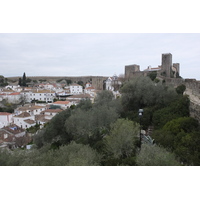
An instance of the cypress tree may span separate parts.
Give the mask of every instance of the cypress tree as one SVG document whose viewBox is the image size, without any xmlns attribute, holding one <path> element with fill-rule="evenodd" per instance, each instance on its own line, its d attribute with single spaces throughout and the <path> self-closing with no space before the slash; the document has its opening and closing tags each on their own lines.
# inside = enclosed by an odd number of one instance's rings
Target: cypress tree
<svg viewBox="0 0 200 200">
<path fill-rule="evenodd" d="M 27 86 L 26 83 L 26 76 L 25 72 L 24 72 L 22 80 L 22 86 Z"/>
<path fill-rule="evenodd" d="M 19 80 L 18 85 L 22 86 L 22 79 L 20 77 Z"/>
</svg>

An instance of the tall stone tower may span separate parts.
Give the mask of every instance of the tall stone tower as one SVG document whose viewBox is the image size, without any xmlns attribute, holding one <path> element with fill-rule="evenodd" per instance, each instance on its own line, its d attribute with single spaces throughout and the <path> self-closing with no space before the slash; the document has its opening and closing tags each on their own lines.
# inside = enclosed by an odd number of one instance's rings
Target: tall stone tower
<svg viewBox="0 0 200 200">
<path fill-rule="evenodd" d="M 140 66 L 135 64 L 131 65 L 129 65 L 125 66 L 125 77 L 126 79 L 130 79 L 133 75 L 135 72 L 140 72 Z"/>
<path fill-rule="evenodd" d="M 170 77 L 172 68 L 172 54 L 170 53 L 165 53 L 167 54 L 162 54 L 162 60 L 161 71 L 161 75 L 163 75 L 167 77 Z"/>
</svg>

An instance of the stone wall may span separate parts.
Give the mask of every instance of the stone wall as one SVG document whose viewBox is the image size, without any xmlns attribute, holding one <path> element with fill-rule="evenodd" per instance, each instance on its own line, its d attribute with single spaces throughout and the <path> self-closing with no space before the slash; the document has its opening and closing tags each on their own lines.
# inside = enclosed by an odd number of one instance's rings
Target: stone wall
<svg viewBox="0 0 200 200">
<path fill-rule="evenodd" d="M 198 81 L 195 79 L 190 79 L 172 78 L 165 78 L 165 82 L 167 85 L 171 85 L 175 87 L 179 86 L 179 85 L 183 84 L 187 87 L 186 88 L 185 94 L 189 96 L 190 102 L 190 116 L 195 118 L 196 119 L 200 122 L 200 81 Z"/>
<path fill-rule="evenodd" d="M 70 80 L 77 83 L 78 81 L 82 81 L 84 84 L 88 82 L 92 82 L 93 87 L 98 90 L 103 90 L 103 85 L 104 81 L 109 77 L 101 76 L 80 76 L 76 77 L 64 76 L 27 76 L 27 78 L 31 78 L 30 79 L 39 81 L 40 80 L 46 80 L 48 82 L 55 82 L 62 79 L 67 80 L 65 79 Z M 17 81 L 22 77 L 7 77 L 8 81 L 10 80 L 18 82 Z"/>
</svg>

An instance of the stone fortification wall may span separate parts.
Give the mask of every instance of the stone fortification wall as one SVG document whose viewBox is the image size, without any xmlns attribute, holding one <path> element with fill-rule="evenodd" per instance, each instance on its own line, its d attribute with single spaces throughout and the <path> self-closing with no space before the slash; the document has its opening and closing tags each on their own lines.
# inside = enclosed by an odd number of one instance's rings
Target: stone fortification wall
<svg viewBox="0 0 200 200">
<path fill-rule="evenodd" d="M 165 78 L 165 81 L 167 85 L 174 85 L 172 86 L 176 87 L 182 84 L 183 84 L 187 87 L 186 88 L 185 94 L 189 96 L 190 102 L 190 116 L 195 118 L 196 119 L 200 122 L 200 81 L 198 81 L 195 79 L 189 79 Z"/>
<path fill-rule="evenodd" d="M 198 81 L 195 79 L 190 79 L 174 78 L 164 78 L 165 81 L 167 85 L 173 85 L 175 87 L 180 86 L 178 85 L 184 84 L 188 90 L 190 90 L 193 95 L 200 96 L 200 81 Z"/>
<path fill-rule="evenodd" d="M 48 82 L 55 82 L 62 79 L 65 80 L 72 80 L 70 81 L 75 82 L 82 81 L 83 83 L 92 82 L 93 87 L 98 90 L 103 90 L 103 85 L 104 81 L 109 77 L 101 76 L 79 76 L 75 77 L 65 76 L 27 76 L 27 78 L 31 78 L 30 79 L 39 81 L 40 80 L 46 80 Z M 8 81 L 10 80 L 18 82 L 17 81 L 22 77 L 7 77 Z"/>
</svg>

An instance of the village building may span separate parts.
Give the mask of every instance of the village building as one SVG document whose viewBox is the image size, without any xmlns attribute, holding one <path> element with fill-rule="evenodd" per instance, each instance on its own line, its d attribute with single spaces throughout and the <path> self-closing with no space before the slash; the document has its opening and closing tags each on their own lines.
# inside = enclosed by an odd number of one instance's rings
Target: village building
<svg viewBox="0 0 200 200">
<path fill-rule="evenodd" d="M 44 111 L 40 114 L 42 114 L 46 117 L 43 117 L 48 120 L 51 120 L 54 116 L 63 111 L 62 109 L 48 109 Z"/>
<path fill-rule="evenodd" d="M 0 112 L 0 128 L 2 128 L 2 127 L 10 125 L 13 121 L 13 114 L 12 113 L 4 112 Z"/>
<path fill-rule="evenodd" d="M 51 90 L 40 90 L 36 89 L 38 90 L 32 90 L 28 92 L 23 92 L 24 97 L 26 102 L 32 103 L 30 102 L 34 101 L 40 101 L 49 102 L 53 102 L 53 101 L 55 97 L 55 92 Z"/>
<path fill-rule="evenodd" d="M 4 127 L 0 129 L 0 148 L 6 148 L 13 149 L 15 148 L 24 146 L 30 142 L 31 138 L 27 135 L 25 130 L 21 128 L 14 124 L 12 124 L 12 125 Z"/>
<path fill-rule="evenodd" d="M 22 97 L 21 93 L 17 92 L 12 93 L 8 92 L 10 93 L 1 93 L 0 96 L 0 101 L 6 100 L 8 103 L 18 104 L 22 101 Z"/>
<path fill-rule="evenodd" d="M 76 105 L 81 101 L 79 100 L 83 100 L 90 99 L 93 104 L 94 100 L 94 97 L 90 96 L 92 95 L 86 94 L 81 94 L 79 95 L 73 95 L 66 98 L 66 100 L 71 102 L 72 105 Z"/>
<path fill-rule="evenodd" d="M 69 102 L 71 101 L 57 101 L 53 103 L 50 105 L 58 106 L 62 109 L 64 110 L 68 108 L 70 108 L 71 105 L 73 105 Z"/>
<path fill-rule="evenodd" d="M 82 94 L 83 92 L 83 87 L 80 85 L 73 83 L 75 84 L 73 84 L 69 86 L 70 90 L 70 93 L 75 95 L 76 94 Z"/>
<path fill-rule="evenodd" d="M 5 86 L 5 89 L 12 90 L 16 92 L 21 92 L 22 91 L 22 87 L 19 86 L 21 85 L 9 85 Z"/>
<path fill-rule="evenodd" d="M 30 128 L 32 126 L 36 125 L 36 123 L 34 119 L 36 117 L 32 116 L 31 115 L 31 114 L 27 112 L 24 112 L 18 115 L 14 116 L 13 117 L 14 124 L 15 124 L 20 127 L 24 129 Z"/>
<path fill-rule="evenodd" d="M 14 114 L 17 115 L 22 114 L 20 113 L 26 112 L 30 114 L 32 116 L 39 114 L 43 111 L 47 109 L 47 108 L 46 106 L 42 106 L 29 104 L 27 105 L 26 105 L 19 107 L 16 109 L 15 108 Z"/>
</svg>

